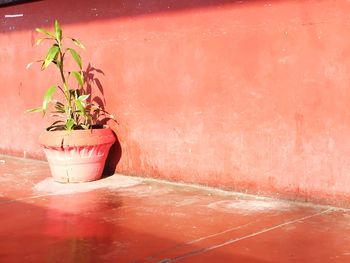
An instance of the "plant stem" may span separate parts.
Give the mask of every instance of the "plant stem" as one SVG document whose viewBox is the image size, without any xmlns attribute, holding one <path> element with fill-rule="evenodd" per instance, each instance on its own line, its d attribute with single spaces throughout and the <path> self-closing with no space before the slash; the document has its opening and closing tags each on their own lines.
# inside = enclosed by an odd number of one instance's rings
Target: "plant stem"
<svg viewBox="0 0 350 263">
<path fill-rule="evenodd" d="M 59 54 L 60 58 L 59 65 L 59 69 L 61 77 L 62 82 L 63 84 L 64 94 L 67 102 L 68 108 L 66 115 L 67 115 L 67 119 L 70 119 L 74 117 L 71 103 L 71 96 L 69 92 L 69 89 L 68 84 L 65 77 L 63 69 L 64 64 L 64 54 L 62 51 L 62 47 L 60 42 L 58 41 L 57 40 L 59 47 Z"/>
</svg>

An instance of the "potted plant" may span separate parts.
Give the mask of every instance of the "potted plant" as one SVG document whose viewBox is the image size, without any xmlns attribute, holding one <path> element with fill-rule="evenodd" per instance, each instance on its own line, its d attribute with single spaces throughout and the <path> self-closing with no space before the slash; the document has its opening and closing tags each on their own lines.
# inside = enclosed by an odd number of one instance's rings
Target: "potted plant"
<svg viewBox="0 0 350 263">
<path fill-rule="evenodd" d="M 81 57 L 77 51 L 70 47 L 64 47 L 67 41 L 83 49 L 86 49 L 78 39 L 69 37 L 63 37 L 62 30 L 57 19 L 54 24 L 54 33 L 41 28 L 36 28 L 37 32 L 41 33 L 43 37 L 37 40 L 35 44 L 39 45 L 44 41 L 48 41 L 52 43 L 44 59 L 29 63 L 27 69 L 35 62 L 41 63 L 41 70 L 45 70 L 50 65 L 56 66 L 60 77 L 60 83 L 49 87 L 45 92 L 42 104 L 40 107 L 28 110 L 28 112 L 40 112 L 44 115 L 49 113 L 56 120 L 39 136 L 39 143 L 43 148 L 49 164 L 52 175 L 55 181 L 62 182 L 84 182 L 96 180 L 101 177 L 107 156 L 110 148 L 116 139 L 111 129 L 107 126 L 97 125 L 102 116 L 113 118 L 99 105 L 92 100 L 91 96 L 84 87 L 85 85 L 84 75 Z M 66 69 L 66 60 L 69 56 L 78 69 L 70 71 Z M 55 94 L 57 98 L 53 98 Z"/>
</svg>

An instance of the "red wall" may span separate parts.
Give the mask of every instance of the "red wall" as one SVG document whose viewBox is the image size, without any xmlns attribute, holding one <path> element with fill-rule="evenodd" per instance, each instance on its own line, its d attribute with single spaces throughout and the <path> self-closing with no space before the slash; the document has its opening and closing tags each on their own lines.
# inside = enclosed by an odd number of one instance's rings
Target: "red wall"
<svg viewBox="0 0 350 263">
<path fill-rule="evenodd" d="M 39 105 L 44 90 L 54 82 L 55 71 L 41 72 L 36 68 L 25 70 L 26 63 L 43 55 L 44 48 L 32 47 L 36 36 L 34 27 L 50 27 L 55 17 L 59 19 L 66 34 L 79 37 L 88 49 L 83 56 L 85 62 L 103 70 L 105 75 L 97 74 L 103 88 L 107 107 L 117 118 L 120 124 L 109 123 L 117 133 L 121 147 L 121 160 L 117 146 L 113 151 L 111 167 L 118 161 L 117 170 L 122 173 L 209 185 L 230 189 L 350 206 L 350 147 L 350 2 L 343 0 L 275 1 L 171 0 L 107 1 L 56 1 L 48 0 L 0 8 L 1 29 L 0 36 L 0 152 L 22 156 L 44 158 L 36 141 L 39 134 L 46 124 L 39 115 L 24 114 L 25 109 Z M 5 18 L 12 14 L 23 14 L 23 17 Z"/>
</svg>

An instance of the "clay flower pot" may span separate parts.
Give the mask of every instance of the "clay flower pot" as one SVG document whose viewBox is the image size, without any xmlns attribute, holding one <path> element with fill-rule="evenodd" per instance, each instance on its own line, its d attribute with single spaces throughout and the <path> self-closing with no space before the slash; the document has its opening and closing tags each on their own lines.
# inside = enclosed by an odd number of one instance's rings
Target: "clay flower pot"
<svg viewBox="0 0 350 263">
<path fill-rule="evenodd" d="M 65 183 L 78 182 L 85 182 L 97 180 L 101 178 L 107 156 L 112 145 L 116 140 L 111 128 L 105 127 L 100 129 L 82 130 L 76 130 L 68 131 L 64 130 L 60 131 L 46 131 L 41 134 L 39 138 L 39 144 L 42 146 L 47 158 L 54 181 Z"/>
</svg>

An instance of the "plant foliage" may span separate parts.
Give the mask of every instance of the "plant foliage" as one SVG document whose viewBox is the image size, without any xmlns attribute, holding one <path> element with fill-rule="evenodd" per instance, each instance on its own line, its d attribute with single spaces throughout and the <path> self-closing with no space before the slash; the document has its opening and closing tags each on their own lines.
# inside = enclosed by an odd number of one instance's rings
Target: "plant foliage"
<svg viewBox="0 0 350 263">
<path fill-rule="evenodd" d="M 75 38 L 68 37 L 64 37 L 59 22 L 56 20 L 54 24 L 54 33 L 42 28 L 36 28 L 37 32 L 44 36 L 37 40 L 35 44 L 39 45 L 45 41 L 50 41 L 52 44 L 48 50 L 44 59 L 32 62 L 27 65 L 27 69 L 34 63 L 38 62 L 41 63 L 41 70 L 45 70 L 50 65 L 55 65 L 59 72 L 61 80 L 60 85 L 53 85 L 48 88 L 44 95 L 43 101 L 41 106 L 37 108 L 29 109 L 28 112 L 42 112 L 44 116 L 50 107 L 51 117 L 57 118 L 47 130 L 65 129 L 69 131 L 75 129 L 90 129 L 95 124 L 96 118 L 101 113 L 106 113 L 100 106 L 92 102 L 90 96 L 84 89 L 85 82 L 84 77 L 83 66 L 81 57 L 77 51 L 71 47 L 65 47 L 63 44 L 64 40 L 67 39 L 76 46 L 82 49 L 86 49 L 80 41 Z M 74 71 L 67 71 L 65 68 L 65 60 L 68 55 L 75 61 L 78 69 Z M 57 100 L 53 98 L 56 91 L 62 92 L 64 100 L 63 102 Z M 72 88 L 70 82 L 70 76 L 74 79 L 76 84 L 76 88 Z"/>
</svg>

